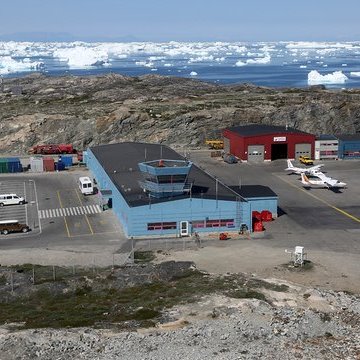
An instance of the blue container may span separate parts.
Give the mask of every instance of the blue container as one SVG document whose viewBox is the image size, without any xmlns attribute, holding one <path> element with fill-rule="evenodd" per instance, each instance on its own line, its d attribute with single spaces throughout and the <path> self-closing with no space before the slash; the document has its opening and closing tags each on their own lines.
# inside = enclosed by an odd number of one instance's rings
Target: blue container
<svg viewBox="0 0 360 360">
<path fill-rule="evenodd" d="M 55 165 L 55 170 L 58 171 L 64 171 L 65 169 L 65 165 L 63 161 L 59 160 Z"/>
<path fill-rule="evenodd" d="M 73 159 L 72 155 L 64 156 L 63 154 L 60 159 L 60 156 L 59 158 L 59 162 L 62 162 L 65 166 L 67 168 L 72 166 L 73 164 Z"/>
<path fill-rule="evenodd" d="M 19 158 L 7 158 L 8 170 L 9 173 L 15 173 L 22 172 L 23 170 L 22 165 Z"/>
</svg>

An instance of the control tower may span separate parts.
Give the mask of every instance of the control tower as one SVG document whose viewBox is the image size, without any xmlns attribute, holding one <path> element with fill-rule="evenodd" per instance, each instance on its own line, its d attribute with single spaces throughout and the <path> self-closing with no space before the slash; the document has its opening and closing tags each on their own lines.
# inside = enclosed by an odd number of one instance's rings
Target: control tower
<svg viewBox="0 0 360 360">
<path fill-rule="evenodd" d="M 140 186 L 151 196 L 155 198 L 159 198 L 172 197 L 182 195 L 191 191 L 191 185 L 188 181 L 188 177 L 192 164 L 192 162 L 184 160 L 177 160 L 161 159 L 146 162 L 142 162 L 138 164 L 144 180 L 140 182 Z"/>
</svg>

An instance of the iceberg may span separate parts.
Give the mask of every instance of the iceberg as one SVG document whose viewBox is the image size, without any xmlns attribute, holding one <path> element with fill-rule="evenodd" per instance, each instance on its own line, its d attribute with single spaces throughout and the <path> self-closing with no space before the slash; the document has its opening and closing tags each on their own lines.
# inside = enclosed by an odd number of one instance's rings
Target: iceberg
<svg viewBox="0 0 360 360">
<path fill-rule="evenodd" d="M 198 75 L 197 72 L 193 71 L 190 73 L 190 76 L 197 76 Z"/>
<path fill-rule="evenodd" d="M 348 77 L 341 71 L 336 71 L 331 74 L 321 75 L 318 71 L 314 70 L 312 70 L 308 75 L 308 83 L 309 85 L 330 84 L 341 84 L 345 83 L 348 79 Z"/>
<path fill-rule="evenodd" d="M 82 46 L 75 46 L 71 48 L 59 48 L 54 51 L 53 56 L 58 58 L 63 61 L 67 62 L 70 68 L 82 68 L 92 66 L 98 66 L 98 64 L 103 64 L 101 65 L 109 64 L 108 56 L 108 52 L 102 49 L 96 48 L 97 47 L 92 48 L 81 45 Z"/>
<path fill-rule="evenodd" d="M 236 66 L 240 67 L 248 65 L 247 64 L 247 63 L 240 60 L 236 62 L 235 65 Z"/>
<path fill-rule="evenodd" d="M 0 57 L 0 74 L 3 75 L 16 72 L 39 70 L 43 68 L 45 63 L 41 62 L 33 62 L 28 58 L 23 59 L 18 61 L 14 60 L 11 56 L 2 56 L 4 57 Z"/>
<path fill-rule="evenodd" d="M 350 72 L 350 76 L 355 77 L 360 77 L 360 72 Z"/>
</svg>

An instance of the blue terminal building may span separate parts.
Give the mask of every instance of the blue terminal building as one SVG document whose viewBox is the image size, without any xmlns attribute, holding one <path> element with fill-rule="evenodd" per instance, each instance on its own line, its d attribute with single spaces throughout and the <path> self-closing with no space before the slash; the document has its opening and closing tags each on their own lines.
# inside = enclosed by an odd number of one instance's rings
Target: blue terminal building
<svg viewBox="0 0 360 360">
<path fill-rule="evenodd" d="M 245 224 L 248 229 L 252 229 L 252 211 L 270 210 L 273 214 L 273 218 L 277 216 L 277 195 L 266 187 L 253 187 L 247 190 L 244 186 L 240 189 L 227 186 L 189 161 L 167 146 L 156 144 L 125 142 L 114 144 L 102 145 L 89 148 L 87 152 L 86 163 L 97 183 L 99 191 L 99 196 L 103 196 L 109 202 L 122 225 L 125 235 L 130 238 L 137 238 L 181 236 L 188 236 L 195 232 L 213 233 L 218 232 L 238 232 L 241 226 Z"/>
</svg>

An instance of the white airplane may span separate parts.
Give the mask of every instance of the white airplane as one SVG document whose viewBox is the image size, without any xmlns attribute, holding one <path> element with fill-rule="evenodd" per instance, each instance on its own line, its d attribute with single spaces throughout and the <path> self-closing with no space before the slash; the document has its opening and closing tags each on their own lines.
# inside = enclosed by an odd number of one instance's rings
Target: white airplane
<svg viewBox="0 0 360 360">
<path fill-rule="evenodd" d="M 313 179 L 309 179 L 303 172 L 301 175 L 301 180 L 304 187 L 313 187 L 311 186 L 326 188 L 331 189 L 340 188 L 344 188 L 348 185 L 347 184 L 338 180 L 328 177 L 321 172 L 317 171 L 318 172 L 314 172 L 314 176 L 318 177 L 318 180 Z"/>
<path fill-rule="evenodd" d="M 312 174 L 316 172 L 322 167 L 325 165 L 323 164 L 315 165 L 311 167 L 306 168 L 300 167 L 296 167 L 292 164 L 291 160 L 288 159 L 287 162 L 288 167 L 284 170 L 287 171 L 291 171 L 291 173 L 294 173 L 299 175 L 304 173 L 305 174 Z"/>
</svg>

